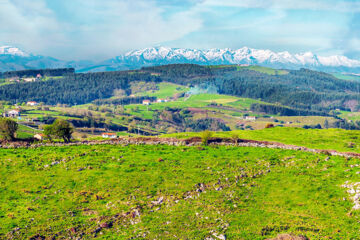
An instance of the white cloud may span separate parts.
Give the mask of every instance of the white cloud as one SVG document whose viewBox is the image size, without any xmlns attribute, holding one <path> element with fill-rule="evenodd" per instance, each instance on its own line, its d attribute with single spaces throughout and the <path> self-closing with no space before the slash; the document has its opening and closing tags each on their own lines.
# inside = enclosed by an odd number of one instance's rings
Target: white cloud
<svg viewBox="0 0 360 240">
<path fill-rule="evenodd" d="M 354 2 L 335 0 L 302 0 L 298 1 L 290 0 L 205 0 L 204 5 L 209 6 L 237 7 L 246 8 L 269 8 L 292 9 L 319 10 L 330 10 L 344 12 L 360 12 L 360 2 Z"/>
<path fill-rule="evenodd" d="M 185 11 L 172 14 L 166 20 L 162 15 L 164 11 L 153 2 L 141 0 L 135 2 L 110 0 L 106 1 L 89 0 L 85 3 L 79 0 L 72 1 L 73 6 L 77 7 L 76 11 L 81 15 L 85 16 L 84 24 L 74 23 L 55 18 L 55 14 L 47 6 L 44 0 L 33 0 L 26 5 L 21 1 L 0 0 L 0 40 L 19 45 L 30 51 L 62 58 L 74 59 L 89 58 L 105 58 L 120 54 L 125 50 L 149 46 L 166 41 L 174 40 L 184 36 L 189 33 L 198 29 L 202 26 L 202 20 L 190 11 Z"/>
</svg>

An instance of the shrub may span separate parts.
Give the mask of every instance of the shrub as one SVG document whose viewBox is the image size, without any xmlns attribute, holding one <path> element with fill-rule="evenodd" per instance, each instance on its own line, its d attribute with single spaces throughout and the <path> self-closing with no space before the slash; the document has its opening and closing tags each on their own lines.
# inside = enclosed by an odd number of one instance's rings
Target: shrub
<svg viewBox="0 0 360 240">
<path fill-rule="evenodd" d="M 202 144 L 206 146 L 208 145 L 208 142 L 212 135 L 212 132 L 211 132 L 207 130 L 205 132 L 204 130 L 201 134 Z"/>
<path fill-rule="evenodd" d="M 237 144 L 239 139 L 239 135 L 234 133 L 234 134 L 231 135 L 231 139 L 233 140 L 234 144 Z"/>
</svg>

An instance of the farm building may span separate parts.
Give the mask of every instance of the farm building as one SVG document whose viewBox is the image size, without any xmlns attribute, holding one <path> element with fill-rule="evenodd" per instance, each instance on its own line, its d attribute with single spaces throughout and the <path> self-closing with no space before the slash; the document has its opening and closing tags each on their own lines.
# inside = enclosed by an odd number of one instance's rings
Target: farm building
<svg viewBox="0 0 360 240">
<path fill-rule="evenodd" d="M 116 133 L 102 133 L 102 137 L 105 138 L 112 138 L 112 139 L 117 137 Z"/>
<path fill-rule="evenodd" d="M 38 106 L 39 104 L 37 102 L 33 101 L 29 101 L 28 103 L 27 101 L 27 105 L 32 106 Z"/>
<path fill-rule="evenodd" d="M 34 138 L 41 141 L 44 140 L 45 136 L 46 135 L 39 133 L 41 134 L 36 134 L 35 133 Z"/>
<path fill-rule="evenodd" d="M 165 102 L 165 99 L 157 99 L 157 102 L 160 103 Z"/>
<path fill-rule="evenodd" d="M 18 110 L 12 110 L 8 111 L 5 115 L 4 113 L 4 117 L 10 117 L 15 118 L 20 116 L 20 111 Z"/>
<path fill-rule="evenodd" d="M 142 104 L 145 105 L 150 105 L 151 103 L 151 101 L 149 100 L 143 100 Z"/>
<path fill-rule="evenodd" d="M 30 77 L 26 78 L 21 79 L 26 82 L 35 82 L 36 80 L 36 78 Z"/>
</svg>

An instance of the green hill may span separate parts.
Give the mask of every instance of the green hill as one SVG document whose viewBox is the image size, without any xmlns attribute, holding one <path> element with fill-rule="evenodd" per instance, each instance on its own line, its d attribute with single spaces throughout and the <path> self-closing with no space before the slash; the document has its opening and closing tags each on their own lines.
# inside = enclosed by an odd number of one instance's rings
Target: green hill
<svg viewBox="0 0 360 240">
<path fill-rule="evenodd" d="M 93 146 L 44 147 L 33 149 L 0 149 L 1 166 L 0 211 L 0 238 L 7 239 L 50 238 L 119 239 L 139 238 L 144 239 L 203 239 L 216 236 L 228 239 L 266 239 L 275 237 L 280 233 L 300 234 L 312 239 L 356 239 L 358 235 L 359 219 L 358 211 L 352 209 L 353 205 L 350 196 L 342 186 L 346 182 L 356 182 L 358 178 L 357 171 L 357 160 L 298 151 L 242 147 L 180 147 L 160 145 L 156 146 L 131 145 L 125 146 L 97 145 Z"/>
</svg>

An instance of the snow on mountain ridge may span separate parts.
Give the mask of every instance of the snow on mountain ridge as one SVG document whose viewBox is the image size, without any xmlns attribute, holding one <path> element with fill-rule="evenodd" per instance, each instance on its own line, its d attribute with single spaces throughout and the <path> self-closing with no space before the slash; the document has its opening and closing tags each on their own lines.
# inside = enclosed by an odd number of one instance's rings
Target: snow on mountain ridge
<svg viewBox="0 0 360 240">
<path fill-rule="evenodd" d="M 254 64 L 268 63 L 275 64 L 291 64 L 305 66 L 311 66 L 338 67 L 342 66 L 347 67 L 360 67 L 360 61 L 358 60 L 350 59 L 344 56 L 331 56 L 327 57 L 319 56 L 311 52 L 307 52 L 298 54 L 291 54 L 287 51 L 283 52 L 274 52 L 270 50 L 253 49 L 245 47 L 235 50 L 226 48 L 224 49 L 209 49 L 205 50 L 159 47 L 147 48 L 129 52 L 124 55 L 124 60 L 135 57 L 139 60 L 141 59 L 146 61 L 157 60 L 159 61 L 164 60 L 170 61 L 176 59 L 180 59 L 201 62 L 207 62 L 210 64 L 221 62 L 225 64 L 239 64 L 243 63 Z"/>
<path fill-rule="evenodd" d="M 0 46 L 0 55 L 11 55 L 24 57 L 28 57 L 29 55 L 29 54 L 23 51 L 18 48 L 9 46 Z"/>
<path fill-rule="evenodd" d="M 134 50 L 122 55 L 97 63 L 91 62 L 86 63 L 70 61 L 63 61 L 52 58 L 27 53 L 18 48 L 9 46 L 0 46 L 0 71 L 5 71 L 38 68 L 71 67 L 75 67 L 78 71 L 110 71 L 119 70 L 136 69 L 147 66 L 181 63 L 188 63 L 204 65 L 233 64 L 242 64 L 259 65 L 267 67 L 291 69 L 307 68 L 320 71 L 335 72 L 360 73 L 360 61 L 343 56 L 336 55 L 332 56 L 318 56 L 312 52 L 308 52 L 297 54 L 292 54 L 287 51 L 279 52 L 275 52 L 270 50 L 254 49 L 246 47 L 234 50 L 229 48 L 219 49 L 221 48 L 204 49 L 206 50 L 183 48 L 157 47 Z"/>
</svg>

